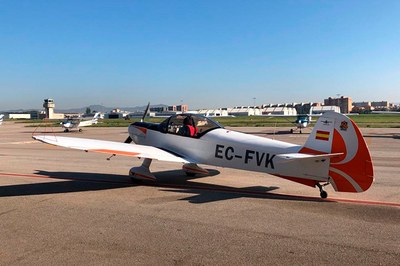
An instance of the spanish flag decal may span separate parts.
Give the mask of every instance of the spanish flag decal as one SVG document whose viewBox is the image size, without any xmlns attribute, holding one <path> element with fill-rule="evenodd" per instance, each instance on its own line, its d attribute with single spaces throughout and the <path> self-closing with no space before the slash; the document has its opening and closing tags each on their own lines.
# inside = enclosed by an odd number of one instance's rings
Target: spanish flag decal
<svg viewBox="0 0 400 266">
<path fill-rule="evenodd" d="M 316 139 L 320 140 L 329 141 L 330 132 L 329 131 L 325 131 L 317 130 L 316 135 Z"/>
</svg>

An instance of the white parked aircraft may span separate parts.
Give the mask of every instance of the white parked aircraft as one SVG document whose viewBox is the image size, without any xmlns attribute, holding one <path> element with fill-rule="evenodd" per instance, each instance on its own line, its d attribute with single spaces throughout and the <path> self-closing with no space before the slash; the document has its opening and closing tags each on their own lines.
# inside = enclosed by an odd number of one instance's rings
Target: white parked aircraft
<svg viewBox="0 0 400 266">
<path fill-rule="evenodd" d="M 4 118 L 4 114 L 0 114 L 0 126 L 2 123 Z"/>
<path fill-rule="evenodd" d="M 68 132 L 72 129 L 77 127 L 80 132 L 83 130 L 80 127 L 90 126 L 94 124 L 97 124 L 100 113 L 96 113 L 92 119 L 91 120 L 83 121 L 81 119 L 77 118 L 70 118 L 60 123 L 63 128 L 64 128 L 64 132 Z"/>
<path fill-rule="evenodd" d="M 78 138 L 52 136 L 46 135 L 32 137 L 35 139 L 50 144 L 74 149 L 144 158 L 142 166 L 131 168 L 129 172 L 132 178 L 156 180 L 149 168 L 153 159 L 183 163 L 183 169 L 188 175 L 203 174 L 208 174 L 207 170 L 197 165 L 202 164 L 233 168 L 267 173 L 312 187 L 319 187 L 321 198 L 327 198 L 327 192 L 322 188 L 330 183 L 337 192 L 362 192 L 367 190 L 373 182 L 373 167 L 370 153 L 362 135 L 355 123 L 346 116 L 335 112 L 327 112 L 320 117 L 309 137 L 304 145 L 298 145 L 228 130 L 212 120 L 203 116 L 192 114 L 184 114 L 172 116 L 161 123 L 135 122 L 128 127 L 129 135 L 125 143 Z M 132 140 L 135 144 L 129 144 Z"/>
<path fill-rule="evenodd" d="M 294 133 L 295 131 L 299 130 L 299 133 L 302 133 L 302 129 L 308 128 L 310 126 L 311 122 L 315 122 L 312 119 L 313 116 L 322 116 L 320 115 L 305 114 L 291 115 L 281 115 L 270 114 L 266 115 L 261 115 L 264 117 L 279 117 L 284 118 L 289 122 L 293 124 L 294 124 L 295 128 L 290 129 L 290 133 Z"/>
<path fill-rule="evenodd" d="M 302 133 L 302 129 L 307 128 L 313 120 L 312 119 L 312 115 L 304 114 L 299 114 L 298 116 L 297 114 L 295 121 L 290 122 L 293 123 L 295 126 L 295 128 L 290 130 L 290 133 L 294 133 L 295 130 L 299 130 L 300 133 Z"/>
</svg>

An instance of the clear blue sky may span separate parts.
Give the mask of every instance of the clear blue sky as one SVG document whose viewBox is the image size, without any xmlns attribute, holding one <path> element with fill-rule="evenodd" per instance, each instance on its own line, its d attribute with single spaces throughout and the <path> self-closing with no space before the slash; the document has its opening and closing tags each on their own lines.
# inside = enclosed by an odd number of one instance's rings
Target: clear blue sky
<svg viewBox="0 0 400 266">
<path fill-rule="evenodd" d="M 285 102 L 320 101 L 329 96 L 338 94 L 351 96 L 355 101 L 382 100 L 400 102 L 400 1 L 350 1 L 300 1 L 234 1 L 145 0 L 139 1 L 58 1 L 26 1 L 0 0 L 0 110 L 20 108 L 40 108 L 45 97 L 55 98 L 56 108 L 82 107 L 91 104 L 102 104 L 109 107 L 143 105 L 148 102 L 171 104 L 187 103 L 191 108 L 251 105 L 255 96 L 256 104 Z"/>
</svg>

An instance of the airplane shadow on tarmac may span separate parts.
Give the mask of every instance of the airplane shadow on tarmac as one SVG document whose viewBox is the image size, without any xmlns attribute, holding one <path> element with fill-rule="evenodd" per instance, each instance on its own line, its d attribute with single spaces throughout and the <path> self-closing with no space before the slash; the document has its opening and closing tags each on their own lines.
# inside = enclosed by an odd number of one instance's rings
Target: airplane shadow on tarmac
<svg viewBox="0 0 400 266">
<path fill-rule="evenodd" d="M 363 135 L 364 138 L 387 138 L 392 139 L 390 138 L 396 139 L 400 139 L 400 135 L 395 133 L 389 133 L 387 134 L 375 134 Z"/>
<path fill-rule="evenodd" d="M 9 197 L 39 195 L 106 190 L 130 187 L 137 187 L 144 186 L 160 188 L 160 191 L 164 191 L 194 195 L 180 199 L 194 204 L 205 203 L 238 198 L 254 198 L 280 200 L 302 201 L 323 202 L 330 202 L 314 197 L 310 197 L 272 193 L 270 192 L 280 188 L 275 186 L 267 187 L 259 186 L 240 188 L 210 184 L 201 183 L 194 180 L 205 176 L 188 177 L 180 170 L 157 172 L 154 173 L 158 180 L 156 182 L 152 181 L 132 181 L 129 176 L 125 175 L 76 172 L 52 172 L 40 170 L 36 170 L 35 175 L 25 177 L 34 179 L 49 178 L 53 180 L 50 182 L 46 182 L 0 186 L 0 197 Z M 216 170 L 208 169 L 211 177 L 220 173 Z M 53 181 L 57 179 L 61 181 Z"/>
</svg>

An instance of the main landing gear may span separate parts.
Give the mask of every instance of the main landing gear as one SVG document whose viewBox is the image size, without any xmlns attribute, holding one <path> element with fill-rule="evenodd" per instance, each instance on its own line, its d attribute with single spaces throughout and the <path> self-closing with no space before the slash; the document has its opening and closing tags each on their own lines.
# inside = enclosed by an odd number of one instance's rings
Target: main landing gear
<svg viewBox="0 0 400 266">
<path fill-rule="evenodd" d="M 320 197 L 323 199 L 327 198 L 328 194 L 323 188 L 325 186 L 329 184 L 330 183 L 328 183 L 321 185 L 320 183 L 316 183 L 316 186 L 319 188 L 320 192 Z"/>
<path fill-rule="evenodd" d="M 141 166 L 137 167 L 133 167 L 129 170 L 129 174 L 131 177 L 132 181 L 141 180 L 150 180 L 155 181 L 156 179 L 156 177 L 151 173 L 149 168 L 152 161 L 152 159 L 145 158 Z"/>
<path fill-rule="evenodd" d="M 131 177 L 132 181 L 143 180 L 147 180 L 156 181 L 156 177 L 151 173 L 149 168 L 151 164 L 152 160 L 152 159 L 145 158 L 141 166 L 137 167 L 133 167 L 129 170 L 129 174 Z M 208 175 L 209 171 L 205 169 L 198 166 L 197 164 L 193 163 L 186 163 L 188 164 L 184 164 L 182 168 L 184 172 L 185 172 L 187 176 L 192 177 L 196 175 L 197 174 Z"/>
<path fill-rule="evenodd" d="M 188 177 L 193 177 L 197 174 L 209 175 L 209 171 L 205 169 L 198 166 L 197 164 L 193 163 L 187 163 L 182 166 L 182 168 L 183 170 Z"/>
</svg>

